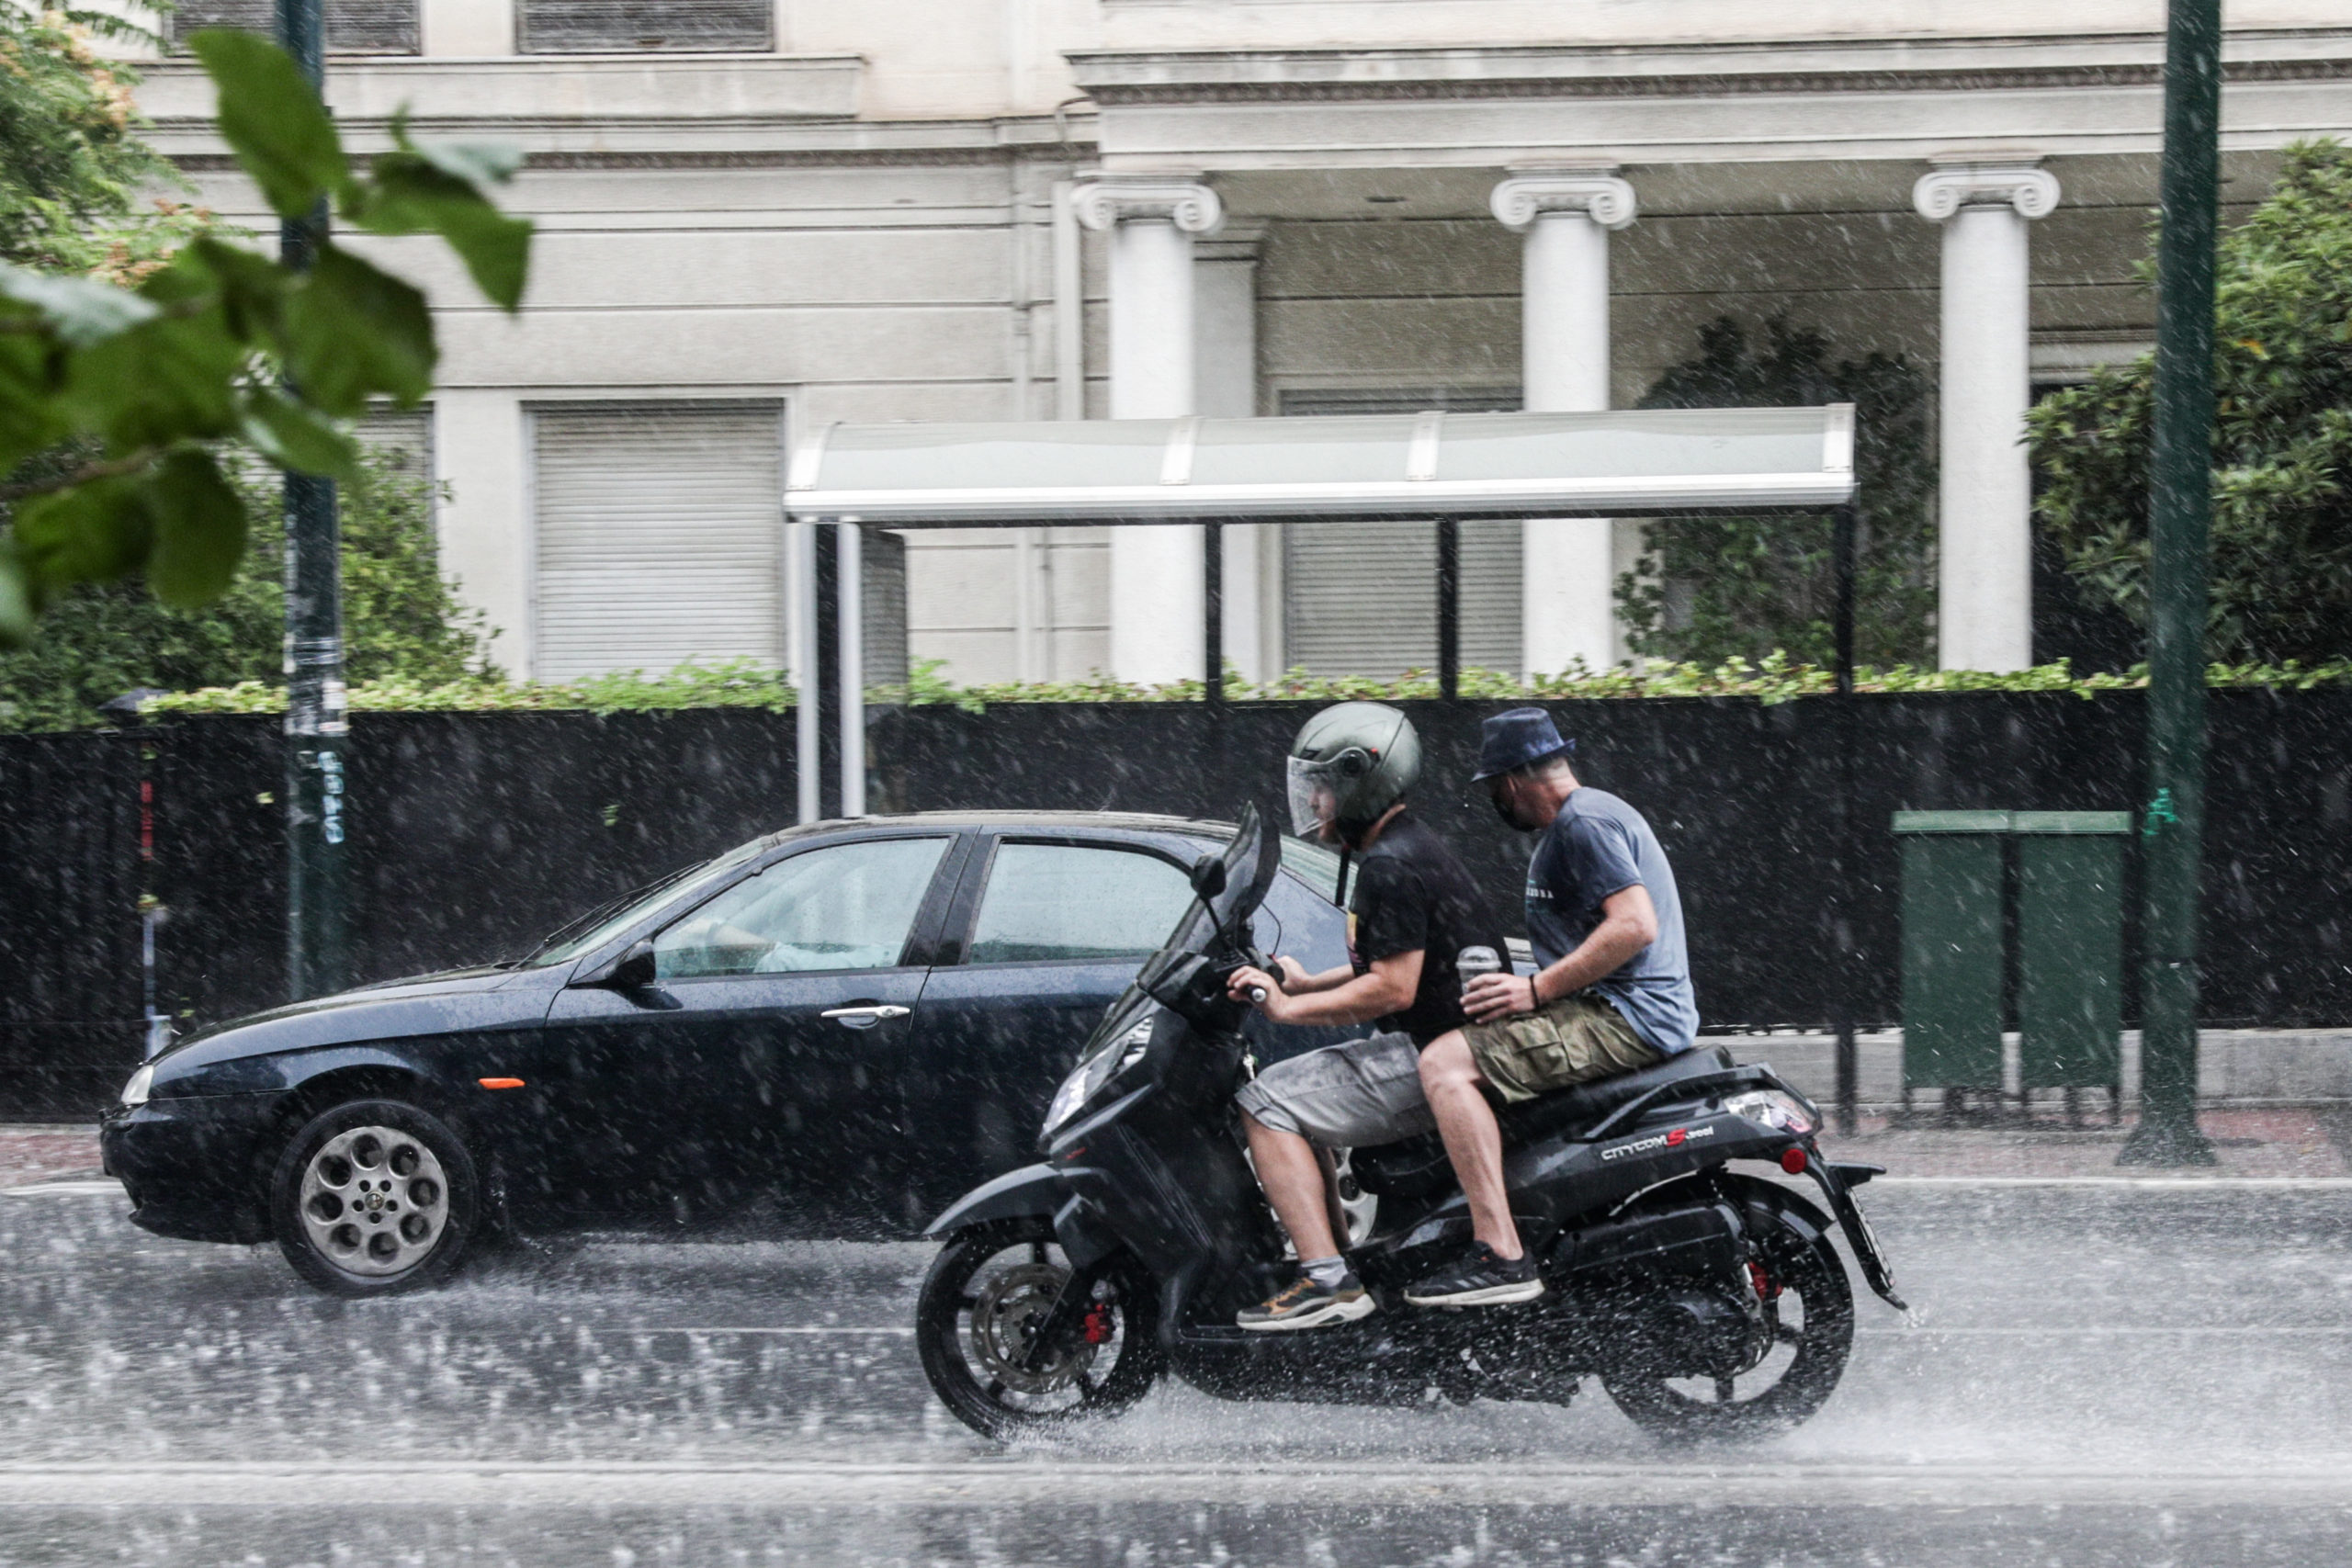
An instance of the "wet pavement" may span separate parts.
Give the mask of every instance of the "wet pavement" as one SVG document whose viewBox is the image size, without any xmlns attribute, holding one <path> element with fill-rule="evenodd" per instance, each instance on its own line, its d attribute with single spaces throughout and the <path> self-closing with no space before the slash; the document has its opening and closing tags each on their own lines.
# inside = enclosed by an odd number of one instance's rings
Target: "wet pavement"
<svg viewBox="0 0 2352 1568">
<path fill-rule="evenodd" d="M 51 1163 L 0 1208 L 0 1564 L 1000 1563 L 1136 1568 L 1165 1564 L 2300 1564 L 2343 1560 L 2352 1549 L 2352 1182 L 2323 1178 L 2211 1182 L 1943 1179 L 1876 1183 L 1864 1193 L 1917 1309 L 1907 1319 L 1863 1296 L 1854 1365 L 1825 1412 L 1806 1427 L 1750 1448 L 1660 1450 L 1589 1387 L 1569 1409 L 1487 1404 L 1396 1410 L 1227 1404 L 1166 1385 L 1126 1417 L 1049 1444 L 1000 1450 L 949 1419 L 924 1388 L 906 1325 L 926 1248 L 833 1244 L 597 1240 L 490 1257 L 442 1292 L 356 1304 L 310 1293 L 271 1251 L 165 1242 L 128 1225 L 119 1198 Z"/>
</svg>

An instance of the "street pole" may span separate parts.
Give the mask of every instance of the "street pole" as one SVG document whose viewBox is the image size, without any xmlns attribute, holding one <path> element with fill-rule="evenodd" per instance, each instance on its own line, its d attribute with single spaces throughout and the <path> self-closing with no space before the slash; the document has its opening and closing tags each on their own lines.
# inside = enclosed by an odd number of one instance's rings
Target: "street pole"
<svg viewBox="0 0 2352 1568">
<path fill-rule="evenodd" d="M 2199 889 L 2204 792 L 2205 654 L 2211 458 L 2213 345 L 2222 26 L 2219 0 L 2171 0 L 2168 16 L 2157 294 L 2158 320 L 2150 473 L 2149 795 L 2143 820 L 2144 970 L 2140 1121 L 2118 1158 L 2126 1165 L 2211 1165 L 2214 1153 L 2197 1127 Z"/>
<path fill-rule="evenodd" d="M 341 989 L 347 983 L 345 930 L 346 824 L 345 752 L 347 738 L 340 604 L 339 531 L 334 482 L 322 477 L 288 472 L 284 477 L 285 671 L 288 691 L 285 726 L 288 857 L 288 988 L 294 1000 Z M 277 0 L 277 39 L 322 97 L 323 33 L 322 0 Z M 308 270 L 327 231 L 328 212 L 323 201 L 308 218 L 281 224 L 281 258 L 291 269 Z"/>
</svg>

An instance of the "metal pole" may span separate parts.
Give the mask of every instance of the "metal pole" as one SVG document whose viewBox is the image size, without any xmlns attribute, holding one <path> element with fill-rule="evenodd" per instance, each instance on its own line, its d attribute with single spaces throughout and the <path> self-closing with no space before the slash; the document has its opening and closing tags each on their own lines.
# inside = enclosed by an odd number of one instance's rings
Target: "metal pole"
<svg viewBox="0 0 2352 1568">
<path fill-rule="evenodd" d="M 1459 522 L 1453 517 L 1442 517 L 1436 524 L 1439 696 L 1451 702 L 1459 696 L 1460 644 L 1459 590 L 1460 578 Z"/>
<path fill-rule="evenodd" d="M 796 695 L 795 756 L 797 820 L 806 825 L 821 818 L 821 772 L 819 683 L 817 580 L 815 523 L 796 521 L 786 524 L 787 574 L 792 601 L 787 623 L 791 640 L 791 665 Z"/>
<path fill-rule="evenodd" d="M 347 985 L 345 756 L 347 731 L 340 601 L 339 535 L 335 487 L 330 479 L 289 472 L 284 477 L 285 672 L 288 682 L 285 724 L 288 860 L 288 987 L 294 1000 L 338 990 Z M 321 0 L 277 0 L 277 38 L 314 89 L 322 93 L 323 30 Z M 313 263 L 329 221 L 323 201 L 308 218 L 281 225 L 281 258 L 291 269 L 307 270 Z"/>
<path fill-rule="evenodd" d="M 2119 1156 L 2119 1164 L 2211 1165 L 2214 1154 L 2197 1126 L 2199 896 L 2203 804 L 2205 724 L 2204 630 L 2207 609 L 2213 390 L 2212 382 L 2222 24 L 2219 0 L 2172 0 L 2168 13 L 2157 297 L 2158 321 L 2150 475 L 2151 538 L 2148 722 L 2149 795 L 2143 829 L 2145 953 L 2140 1122 Z"/>
<path fill-rule="evenodd" d="M 1223 546 L 1221 523 L 1208 522 L 1203 528 L 1204 701 L 1212 705 L 1222 705 L 1225 699 L 1223 666 Z"/>
<path fill-rule="evenodd" d="M 1858 870 L 1853 828 L 1855 817 L 1854 715 L 1849 703 L 1835 705 L 1839 778 L 1836 970 L 1833 979 L 1833 1013 L 1838 1131 L 1850 1136 L 1858 1129 L 1859 1066 L 1853 990 L 1855 964 L 1851 879 Z M 1837 694 L 1842 698 L 1853 694 L 1857 579 L 1857 517 L 1854 504 L 1837 507 L 1833 516 L 1833 550 L 1835 561 L 1835 675 Z"/>
<path fill-rule="evenodd" d="M 837 525 L 837 668 L 842 816 L 851 818 L 865 815 L 865 730 L 863 683 L 862 525 L 851 520 Z"/>
</svg>

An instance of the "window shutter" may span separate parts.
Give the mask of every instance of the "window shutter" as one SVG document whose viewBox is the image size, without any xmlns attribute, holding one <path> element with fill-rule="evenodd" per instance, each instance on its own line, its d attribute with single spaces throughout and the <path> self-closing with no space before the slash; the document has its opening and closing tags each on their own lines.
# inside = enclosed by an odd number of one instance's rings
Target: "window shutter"
<svg viewBox="0 0 2352 1568">
<path fill-rule="evenodd" d="M 868 686 L 904 686 L 909 679 L 907 559 L 907 543 L 902 534 L 867 526 L 861 540 L 862 581 L 862 653 L 864 680 Z"/>
<path fill-rule="evenodd" d="M 1316 674 L 1393 678 L 1409 668 L 1433 671 L 1438 661 L 1435 523 L 1381 520 L 1350 524 L 1285 524 L 1283 562 L 1285 662 Z M 1475 520 L 1460 525 L 1460 656 L 1463 666 L 1515 671 L 1521 658 L 1521 525 L 1517 521 Z M 1283 415 L 1396 414 L 1426 411 L 1486 412 L 1517 410 L 1521 400 L 1516 389 L 1398 391 L 1393 390 L 1286 390 L 1280 405 Z"/>
<path fill-rule="evenodd" d="M 668 51 L 764 52 L 773 49 L 774 0 L 521 0 L 521 51 L 526 54 Z"/>
<path fill-rule="evenodd" d="M 330 54 L 366 55 L 413 55 L 420 52 L 419 0 L 324 0 L 326 47 Z M 183 0 L 169 17 L 175 51 L 186 52 L 185 39 L 195 31 L 216 26 L 239 28 L 276 36 L 276 0 Z"/>
<path fill-rule="evenodd" d="M 537 679 L 560 681 L 632 668 L 659 675 L 684 662 L 747 659 L 772 669 L 783 665 L 781 408 L 775 403 L 541 406 L 533 412 L 537 575 L 533 671 Z"/>
</svg>

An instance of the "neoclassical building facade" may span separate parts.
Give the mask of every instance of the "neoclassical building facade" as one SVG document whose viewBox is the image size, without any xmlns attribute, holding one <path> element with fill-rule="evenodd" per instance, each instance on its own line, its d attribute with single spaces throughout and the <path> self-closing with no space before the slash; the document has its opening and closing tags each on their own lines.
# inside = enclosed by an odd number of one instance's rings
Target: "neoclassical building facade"
<svg viewBox="0 0 2352 1568">
<path fill-rule="evenodd" d="M 540 224 L 526 310 L 503 319 L 424 244 L 377 244 L 435 299 L 444 364 L 427 418 L 383 424 L 441 479 L 444 564 L 497 627 L 503 665 L 539 679 L 735 657 L 781 664 L 792 645 L 776 505 L 788 444 L 829 421 L 1348 413 L 1425 408 L 1595 409 L 1635 400 L 1720 318 L 1820 331 L 1838 355 L 1899 355 L 1931 378 L 1939 451 L 1938 651 L 1947 666 L 2010 669 L 2035 660 L 2030 479 L 2018 437 L 2031 396 L 2148 346 L 2154 312 L 2140 279 L 2160 146 L 2161 0 L 1850 6 L 1667 0 L 1580 6 L 1493 0 L 330 0 L 330 100 L 354 145 L 376 147 L 404 104 L 422 135 L 511 139 L 529 153 L 511 202 Z M 1036 528 L 913 536 L 902 553 L 909 651 L 964 681 L 1197 674 L 1201 543 L 1196 530 Z M 1246 671 L 1394 672 L 1434 655 L 1430 529 L 1391 523 L 1231 528 L 1224 553 L 1227 649 Z M 1611 586 L 1641 550 L 1634 526 L 1599 522 L 1464 530 L 1464 659 L 1520 671 L 1621 658 Z M 2222 134 L 2225 219 L 2260 199 L 2281 146 L 2352 130 L 2352 18 L 2319 0 L 2246 0 L 2230 9 Z M 265 227 L 210 128 L 201 75 L 169 58 L 151 64 L 141 99 L 163 144 L 224 213 Z M 185 5 L 180 23 L 264 16 L 255 0 Z"/>
</svg>

